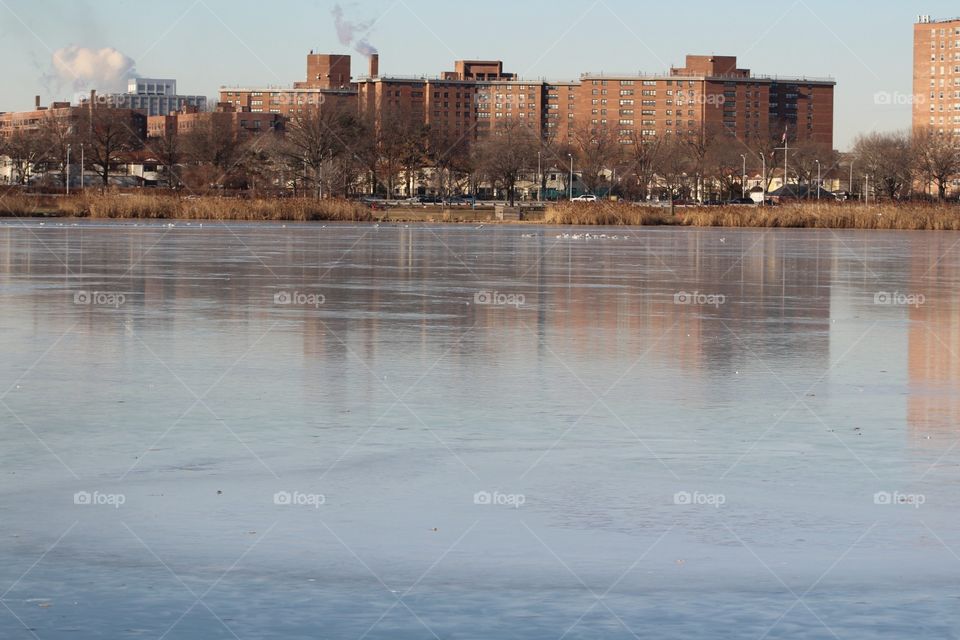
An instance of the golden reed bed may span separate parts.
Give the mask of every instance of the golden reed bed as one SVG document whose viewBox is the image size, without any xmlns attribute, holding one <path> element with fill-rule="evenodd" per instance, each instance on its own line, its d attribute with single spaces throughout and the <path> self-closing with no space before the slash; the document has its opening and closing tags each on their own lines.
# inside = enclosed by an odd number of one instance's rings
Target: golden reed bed
<svg viewBox="0 0 960 640">
<path fill-rule="evenodd" d="M 770 207 L 703 207 L 677 208 L 673 214 L 669 208 L 641 207 L 616 203 L 561 203 L 548 208 L 545 217 L 546 223 L 566 225 L 626 225 L 647 226 L 656 225 L 716 227 L 821 228 L 844 229 L 929 230 L 960 230 L 960 206 L 927 204 L 884 204 L 864 206 L 856 203 L 843 204 L 833 203 L 801 203 Z"/>
<path fill-rule="evenodd" d="M 0 199 L 0 215 L 24 217 L 43 215 L 95 218 L 100 219 L 190 219 L 236 221 L 367 221 L 373 219 L 371 210 L 361 204 L 343 200 L 287 199 L 240 199 L 205 197 L 189 198 L 147 195 L 116 195 L 112 194 L 61 198 L 13 196 Z"/>
<path fill-rule="evenodd" d="M 872 205 L 825 203 L 802 203 L 771 207 L 683 207 L 671 212 L 670 208 L 647 207 L 618 203 L 603 202 L 599 203 L 560 203 L 548 206 L 541 222 L 558 225 L 741 227 L 917 230 L 960 230 L 960 205 L 942 205 L 921 203 Z M 239 221 L 372 221 L 381 219 L 399 221 L 420 219 L 403 210 L 375 211 L 360 203 L 343 200 L 285 199 L 238 199 L 209 197 L 183 198 L 161 195 L 91 195 L 70 198 L 14 195 L 0 196 L 0 215 L 9 217 L 56 216 L 105 219 L 185 219 Z M 461 210 L 454 211 L 457 216 L 446 216 L 438 210 L 429 221 L 452 219 L 464 221 L 474 215 L 477 220 L 489 221 L 490 211 Z"/>
</svg>

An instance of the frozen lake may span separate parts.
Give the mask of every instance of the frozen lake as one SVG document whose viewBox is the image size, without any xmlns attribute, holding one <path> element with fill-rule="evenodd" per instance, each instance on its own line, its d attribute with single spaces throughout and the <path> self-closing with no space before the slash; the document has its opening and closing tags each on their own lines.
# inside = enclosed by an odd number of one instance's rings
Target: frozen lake
<svg viewBox="0 0 960 640">
<path fill-rule="evenodd" d="M 960 638 L 960 234 L 766 230 L 576 229 L 530 227 L 72 223 L 7 220 L 0 230 L 0 638 L 78 639 L 535 638 Z"/>
</svg>

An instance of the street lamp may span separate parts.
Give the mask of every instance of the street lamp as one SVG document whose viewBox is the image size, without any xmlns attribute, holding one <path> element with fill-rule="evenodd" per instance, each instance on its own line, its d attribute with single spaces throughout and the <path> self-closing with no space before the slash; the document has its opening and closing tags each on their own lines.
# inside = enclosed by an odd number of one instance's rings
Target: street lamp
<svg viewBox="0 0 960 640">
<path fill-rule="evenodd" d="M 819 160 L 815 160 L 817 167 L 818 171 L 817 186 L 818 191 L 817 192 L 817 200 L 819 201 L 821 197 L 821 164 Z"/>
<path fill-rule="evenodd" d="M 849 191 L 849 195 L 852 199 L 853 183 L 853 177 L 855 160 L 850 159 L 850 168 Z"/>
<path fill-rule="evenodd" d="M 69 196 L 70 192 L 70 161 L 71 145 L 68 144 L 66 151 L 66 195 Z"/>
<path fill-rule="evenodd" d="M 81 183 L 80 185 L 82 193 L 85 191 L 85 170 L 84 143 L 80 143 L 81 153 Z"/>
<path fill-rule="evenodd" d="M 742 199 L 746 198 L 745 197 L 746 191 L 746 183 L 745 185 L 746 177 L 746 154 L 740 154 L 743 161 L 743 167 L 741 184 L 742 188 Z"/>
<path fill-rule="evenodd" d="M 766 192 L 767 182 L 766 171 L 765 154 L 761 152 L 760 156 L 762 161 L 762 185 L 761 183 L 762 191 L 762 197 L 761 206 L 765 206 L 766 202 Z"/>
<path fill-rule="evenodd" d="M 570 160 L 570 170 L 569 193 L 569 199 L 572 200 L 573 196 L 573 182 L 574 178 L 573 167 L 573 158 L 572 154 L 567 153 Z"/>
<path fill-rule="evenodd" d="M 537 199 L 538 203 L 542 201 L 542 196 L 541 191 L 543 182 L 542 179 L 542 158 L 541 160 L 542 153 L 538 150 L 538 164 L 537 179 L 538 183 L 537 190 Z"/>
</svg>

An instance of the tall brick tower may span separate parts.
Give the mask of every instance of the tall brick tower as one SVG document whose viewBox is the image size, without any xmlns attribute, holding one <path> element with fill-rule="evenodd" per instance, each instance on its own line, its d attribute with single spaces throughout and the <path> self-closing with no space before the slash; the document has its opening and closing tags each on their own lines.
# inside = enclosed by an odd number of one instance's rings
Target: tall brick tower
<svg viewBox="0 0 960 640">
<path fill-rule="evenodd" d="M 351 59 L 350 55 L 326 54 L 318 54 L 311 52 L 307 58 L 307 81 L 295 83 L 295 87 L 300 88 L 337 89 L 349 88 L 351 84 Z"/>
<path fill-rule="evenodd" d="M 913 128 L 931 127 L 939 131 L 952 133 L 960 129 L 960 112 L 953 111 L 953 106 L 960 101 L 954 98 L 960 90 L 960 19 L 937 21 L 925 15 L 919 16 L 914 27 L 914 76 L 913 99 Z"/>
</svg>

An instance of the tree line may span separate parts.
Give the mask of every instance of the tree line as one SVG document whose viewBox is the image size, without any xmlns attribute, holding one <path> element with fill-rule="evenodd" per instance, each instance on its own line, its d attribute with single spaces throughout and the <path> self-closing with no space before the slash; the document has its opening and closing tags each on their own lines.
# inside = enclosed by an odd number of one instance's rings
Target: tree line
<svg viewBox="0 0 960 640">
<path fill-rule="evenodd" d="M 545 138 L 525 123 L 511 119 L 482 131 L 456 132 L 424 124 L 422 114 L 399 109 L 388 110 L 375 119 L 347 109 L 311 109 L 289 120 L 281 131 L 266 131 L 254 136 L 241 135 L 229 114 L 209 114 L 187 132 L 165 131 L 159 137 L 144 139 L 143 126 L 126 110 L 101 108 L 70 111 L 70 118 L 55 110 L 48 112 L 34 130 L 13 132 L 0 140 L 0 154 L 9 157 L 16 183 L 25 184 L 30 173 L 63 176 L 72 150 L 70 164 L 77 166 L 79 149 L 83 147 L 86 171 L 97 176 L 105 188 L 134 152 L 157 164 L 162 186 L 192 190 L 237 189 L 316 196 L 376 195 L 387 198 L 424 191 L 439 196 L 474 195 L 484 188 L 511 202 L 518 198 L 520 185 L 545 191 L 547 174 L 553 174 L 558 197 L 570 190 L 570 163 L 588 193 L 613 194 L 632 200 L 660 199 L 736 199 L 745 189 L 744 172 L 769 190 L 776 177 L 782 177 L 785 156 L 789 183 L 816 187 L 817 178 L 837 177 L 854 192 L 869 183 L 873 194 L 894 200 L 928 193 L 943 200 L 960 174 L 960 150 L 952 137 L 924 129 L 915 132 L 873 133 L 860 136 L 847 155 L 813 142 L 784 142 L 783 136 L 758 134 L 745 138 L 733 136 L 721 127 L 707 127 L 695 134 L 647 137 L 593 125 L 574 127 L 568 139 Z"/>
</svg>

